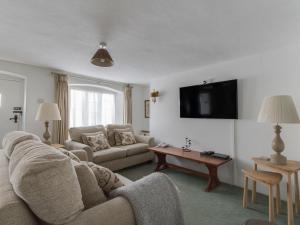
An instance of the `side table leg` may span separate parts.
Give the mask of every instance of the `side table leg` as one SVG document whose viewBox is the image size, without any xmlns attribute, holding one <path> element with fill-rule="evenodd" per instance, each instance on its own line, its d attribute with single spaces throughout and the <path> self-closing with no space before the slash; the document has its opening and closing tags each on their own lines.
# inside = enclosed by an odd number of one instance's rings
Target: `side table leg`
<svg viewBox="0 0 300 225">
<path fill-rule="evenodd" d="M 287 191 L 287 202 L 288 218 L 288 225 L 294 225 L 293 208 L 292 190 L 292 187 L 291 174 L 288 174 Z"/>
<path fill-rule="evenodd" d="M 208 167 L 209 175 L 209 179 L 208 184 L 205 190 L 207 192 L 209 192 L 220 184 L 220 182 L 218 178 L 218 174 L 217 172 L 218 168 L 217 167 L 206 164 L 207 169 Z"/>
<path fill-rule="evenodd" d="M 255 203 L 256 201 L 256 181 L 253 180 L 253 183 L 252 186 L 253 184 L 252 189 L 252 202 Z M 255 171 L 257 171 L 257 165 L 255 162 L 253 169 Z"/>
<path fill-rule="evenodd" d="M 298 172 L 295 172 L 294 174 L 295 190 L 295 210 L 296 214 L 300 214 L 300 206 L 299 191 L 299 183 L 298 176 Z"/>
<path fill-rule="evenodd" d="M 167 168 L 166 159 L 166 155 L 164 154 L 159 153 L 155 152 L 155 153 L 157 157 L 158 163 L 157 161 L 157 166 L 155 170 L 156 171 L 157 171 Z"/>
</svg>

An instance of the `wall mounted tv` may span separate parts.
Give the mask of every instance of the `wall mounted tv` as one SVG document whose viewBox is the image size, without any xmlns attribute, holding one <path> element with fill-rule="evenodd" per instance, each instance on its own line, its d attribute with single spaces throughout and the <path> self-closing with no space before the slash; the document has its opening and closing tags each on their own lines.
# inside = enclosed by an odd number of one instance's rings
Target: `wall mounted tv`
<svg viewBox="0 0 300 225">
<path fill-rule="evenodd" d="M 229 119 L 238 119 L 238 115 L 237 80 L 230 80 L 222 82 L 211 83 L 180 88 L 180 118 L 206 118 Z"/>
</svg>

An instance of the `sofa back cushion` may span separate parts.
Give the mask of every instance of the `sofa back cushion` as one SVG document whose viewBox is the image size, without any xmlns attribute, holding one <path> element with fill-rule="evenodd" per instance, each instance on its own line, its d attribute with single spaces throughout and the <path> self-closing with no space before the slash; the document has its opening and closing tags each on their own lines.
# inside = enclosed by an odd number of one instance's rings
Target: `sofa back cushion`
<svg viewBox="0 0 300 225">
<path fill-rule="evenodd" d="M 9 175 L 8 160 L 5 155 L 3 150 L 0 150 L 0 207 L 0 224 L 7 225 L 39 225 L 34 215 L 30 210 L 26 204 L 16 195 L 11 184 L 9 180 Z"/>
<path fill-rule="evenodd" d="M 98 185 L 96 178 L 92 170 L 86 163 L 87 162 L 81 162 L 79 163 L 75 161 L 71 161 L 75 169 L 77 176 L 81 189 L 82 196 L 82 200 L 86 209 L 90 208 L 94 206 L 102 203 L 106 201 L 107 199 L 102 190 Z"/>
<path fill-rule="evenodd" d="M 82 143 L 82 139 L 81 135 L 84 133 L 88 133 L 103 132 L 106 136 L 106 131 L 103 125 L 97 125 L 97 126 L 79 127 L 70 128 L 69 131 L 71 139 L 71 140 Z"/>
<path fill-rule="evenodd" d="M 32 211 L 37 216 L 42 220 L 50 224 L 63 224 L 72 220 L 81 213 L 84 207 L 82 200 L 81 189 L 73 166 L 70 158 L 58 150 L 42 143 L 30 140 L 19 143 L 16 145 L 11 157 L 9 164 L 9 169 L 10 181 L 16 194 L 25 201 Z"/>
<path fill-rule="evenodd" d="M 111 124 L 107 125 L 107 135 L 109 143 L 112 146 L 121 145 L 120 141 L 117 140 L 117 144 L 116 142 L 115 135 L 115 130 L 122 131 L 129 131 L 134 132 L 131 124 Z"/>
</svg>

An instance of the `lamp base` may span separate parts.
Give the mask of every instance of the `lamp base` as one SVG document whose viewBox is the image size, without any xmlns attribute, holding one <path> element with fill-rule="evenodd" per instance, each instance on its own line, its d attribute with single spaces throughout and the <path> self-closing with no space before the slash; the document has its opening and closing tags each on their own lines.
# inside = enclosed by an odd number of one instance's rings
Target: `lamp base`
<svg viewBox="0 0 300 225">
<path fill-rule="evenodd" d="M 272 155 L 271 156 L 270 161 L 275 164 L 280 165 L 286 165 L 287 163 L 287 158 L 279 153 L 277 153 Z"/>
</svg>

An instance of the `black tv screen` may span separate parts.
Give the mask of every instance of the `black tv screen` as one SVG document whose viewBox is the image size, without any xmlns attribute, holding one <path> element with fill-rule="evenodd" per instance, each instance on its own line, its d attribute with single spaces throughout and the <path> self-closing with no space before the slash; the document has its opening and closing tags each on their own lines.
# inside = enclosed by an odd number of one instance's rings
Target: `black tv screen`
<svg viewBox="0 0 300 225">
<path fill-rule="evenodd" d="M 237 94 L 237 80 L 230 80 L 228 81 L 198 85 L 180 88 L 180 118 L 207 118 L 230 119 L 238 119 Z"/>
</svg>

